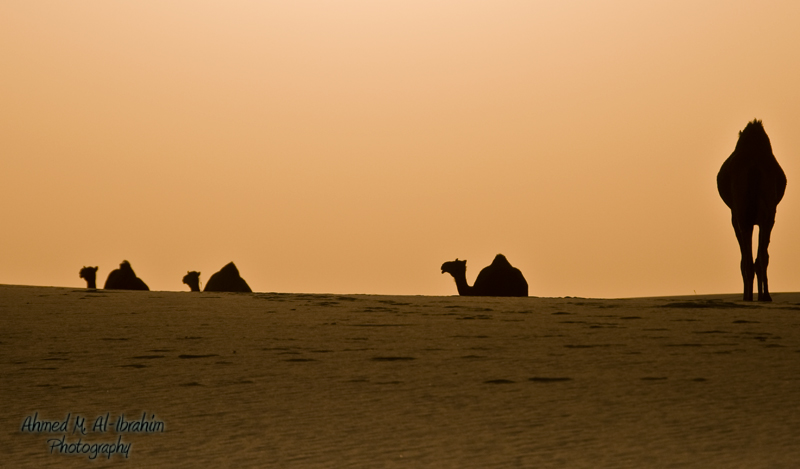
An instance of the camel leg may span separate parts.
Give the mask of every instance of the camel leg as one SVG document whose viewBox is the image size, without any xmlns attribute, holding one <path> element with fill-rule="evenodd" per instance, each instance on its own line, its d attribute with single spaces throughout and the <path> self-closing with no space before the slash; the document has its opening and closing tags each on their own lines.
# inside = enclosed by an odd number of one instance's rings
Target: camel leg
<svg viewBox="0 0 800 469">
<path fill-rule="evenodd" d="M 753 226 L 740 226 L 734 216 L 734 218 L 732 222 L 740 249 L 741 255 L 741 259 L 740 266 L 744 285 L 743 296 L 744 301 L 753 301 L 753 284 L 755 273 L 752 252 L 752 242 Z"/>
<path fill-rule="evenodd" d="M 768 288 L 767 269 L 769 261 L 768 248 L 770 241 L 771 232 L 773 224 L 762 226 L 759 227 L 759 242 L 757 251 L 757 255 L 754 266 L 757 277 L 758 295 L 758 301 L 772 301 Z"/>
</svg>

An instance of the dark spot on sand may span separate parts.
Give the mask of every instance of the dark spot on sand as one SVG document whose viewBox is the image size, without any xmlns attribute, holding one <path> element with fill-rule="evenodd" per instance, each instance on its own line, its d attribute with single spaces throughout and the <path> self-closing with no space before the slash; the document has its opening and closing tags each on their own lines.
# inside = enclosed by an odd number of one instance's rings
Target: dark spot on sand
<svg viewBox="0 0 800 469">
<path fill-rule="evenodd" d="M 195 381 L 192 382 L 181 384 L 181 386 L 191 387 L 194 386 L 203 386 L 203 385 Z"/>
<path fill-rule="evenodd" d="M 408 361 L 416 359 L 414 357 L 402 356 L 379 356 L 377 357 L 373 357 L 372 360 L 375 361 Z"/>
<path fill-rule="evenodd" d="M 109 341 L 124 341 L 131 340 L 128 338 L 103 338 L 100 340 Z"/>
<path fill-rule="evenodd" d="M 402 327 L 409 326 L 409 324 L 352 324 L 351 327 Z"/>
<path fill-rule="evenodd" d="M 162 355 L 143 355 L 141 356 L 137 356 L 131 358 L 133 359 L 156 359 L 163 358 L 166 356 Z"/>
<path fill-rule="evenodd" d="M 367 306 L 362 309 L 362 312 L 366 312 L 370 313 L 374 312 L 378 313 L 389 312 L 397 312 L 397 309 L 384 307 L 382 306 Z"/>
<path fill-rule="evenodd" d="M 626 344 L 580 344 L 576 345 L 572 344 L 568 344 L 563 346 L 566 348 L 582 349 L 587 348 L 596 348 L 617 347 L 624 347 Z"/>
<path fill-rule="evenodd" d="M 318 360 L 307 358 L 290 358 L 292 359 L 287 359 L 283 361 L 290 362 L 311 362 L 316 361 Z"/>
<path fill-rule="evenodd" d="M 189 354 L 182 354 L 178 356 L 178 358 L 185 359 L 189 359 L 204 358 L 220 356 L 216 354 L 195 355 Z"/>
<path fill-rule="evenodd" d="M 571 381 L 573 378 L 565 377 L 530 377 L 529 381 L 541 383 L 549 383 L 558 382 Z"/>
<path fill-rule="evenodd" d="M 399 302 L 392 300 L 379 300 L 378 302 L 380 303 L 387 304 L 395 306 L 410 306 L 411 304 L 412 303 L 403 302 Z M 355 298 L 351 299 L 355 301 Z"/>
<path fill-rule="evenodd" d="M 146 365 L 140 364 L 130 364 L 126 365 L 120 365 L 120 367 L 128 367 L 140 369 L 146 367 Z"/>
<path fill-rule="evenodd" d="M 736 324 L 757 324 L 761 323 L 759 321 L 743 320 L 736 320 L 731 323 Z"/>
<path fill-rule="evenodd" d="M 505 379 L 493 379 L 495 380 L 490 380 L 484 381 L 484 384 L 511 384 L 515 383 L 514 381 Z"/>
<path fill-rule="evenodd" d="M 185 336 L 183 339 L 179 338 L 179 340 L 198 340 L 203 339 L 203 337 L 195 336 Z"/>
</svg>

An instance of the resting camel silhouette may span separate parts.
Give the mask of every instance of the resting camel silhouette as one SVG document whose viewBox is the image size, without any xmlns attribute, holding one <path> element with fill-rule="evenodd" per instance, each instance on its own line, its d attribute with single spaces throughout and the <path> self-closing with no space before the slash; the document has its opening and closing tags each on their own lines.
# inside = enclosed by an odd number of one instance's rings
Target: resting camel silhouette
<svg viewBox="0 0 800 469">
<path fill-rule="evenodd" d="M 769 261 L 768 248 L 772 229 L 775 221 L 776 207 L 783 197 L 787 182 L 786 177 L 772 152 L 770 141 L 760 120 L 752 120 L 739 134 L 739 139 L 733 152 L 723 164 L 717 176 L 718 191 L 725 204 L 731 209 L 733 226 L 741 252 L 741 272 L 744 284 L 743 301 L 753 301 L 753 277 L 757 276 L 758 301 L 772 301 L 768 287 L 767 270 Z M 755 224 L 759 226 L 757 255 L 754 263 L 753 258 L 752 238 Z"/>
<path fill-rule="evenodd" d="M 528 296 L 528 285 L 522 273 L 511 265 L 502 254 L 498 254 L 490 265 L 481 270 L 473 285 L 469 286 L 466 279 L 466 260 L 456 260 L 443 263 L 441 267 L 442 273 L 450 273 L 455 280 L 459 295 L 464 296 Z"/>
<path fill-rule="evenodd" d="M 200 272 L 196 271 L 187 271 L 187 273 L 182 280 L 184 284 L 187 284 L 192 292 L 197 292 L 201 291 L 200 289 L 199 280 Z"/>
<path fill-rule="evenodd" d="M 80 278 L 86 279 L 88 289 L 96 289 L 96 273 L 99 267 L 88 267 L 84 266 L 79 273 Z"/>
<path fill-rule="evenodd" d="M 148 286 L 143 281 L 137 277 L 128 261 L 124 260 L 120 265 L 119 269 L 116 269 L 110 272 L 103 289 L 132 290 L 149 290 Z"/>
<path fill-rule="evenodd" d="M 230 262 L 219 271 L 213 274 L 209 279 L 204 290 L 206 292 L 252 292 L 249 286 L 241 276 L 234 263 Z"/>
</svg>

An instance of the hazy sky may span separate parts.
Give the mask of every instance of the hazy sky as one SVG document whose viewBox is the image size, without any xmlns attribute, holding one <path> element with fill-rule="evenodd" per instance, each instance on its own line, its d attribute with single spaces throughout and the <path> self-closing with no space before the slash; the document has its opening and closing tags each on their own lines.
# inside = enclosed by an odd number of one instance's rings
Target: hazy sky
<svg viewBox="0 0 800 469">
<path fill-rule="evenodd" d="M 2 1 L 0 7 L 0 283 L 85 287 L 77 272 L 83 265 L 99 265 L 98 284 L 125 258 L 152 290 L 189 290 L 180 280 L 187 270 L 200 270 L 202 281 L 233 260 L 254 291 L 456 295 L 454 280 L 438 270 L 444 260 L 467 259 L 469 281 L 500 252 L 527 277 L 531 295 L 612 297 L 741 292 L 739 257 L 729 211 L 717 194 L 715 176 L 749 119 L 761 118 L 789 181 L 770 244 L 770 285 L 772 292 L 800 290 L 800 79 L 800 2 L 739 0 L 599 1 L 126 1 Z"/>
</svg>

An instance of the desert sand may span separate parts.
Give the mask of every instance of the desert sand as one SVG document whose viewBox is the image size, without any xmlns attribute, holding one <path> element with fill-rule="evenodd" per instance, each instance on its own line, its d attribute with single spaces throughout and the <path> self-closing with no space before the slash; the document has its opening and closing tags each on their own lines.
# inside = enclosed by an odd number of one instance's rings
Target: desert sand
<svg viewBox="0 0 800 469">
<path fill-rule="evenodd" d="M 787 468 L 800 466 L 800 293 L 774 293 L 772 304 L 742 303 L 739 294 L 669 298 L 619 299 L 542 298 L 487 298 L 251 293 L 129 292 L 47 287 L 0 286 L 0 460 L 3 467 L 304 467 L 600 467 Z M 61 454 L 50 442 L 63 439 L 66 447 L 128 443 L 128 455 Z M 112 426 L 122 415 L 126 421 L 140 421 L 144 412 L 147 422 L 162 422 L 164 431 L 115 431 Z M 22 427 L 34 414 L 41 421 L 68 421 L 68 431 L 35 432 Z M 78 416 L 85 421 L 86 434 L 72 433 Z M 108 413 L 110 425 L 90 428 Z"/>
</svg>

